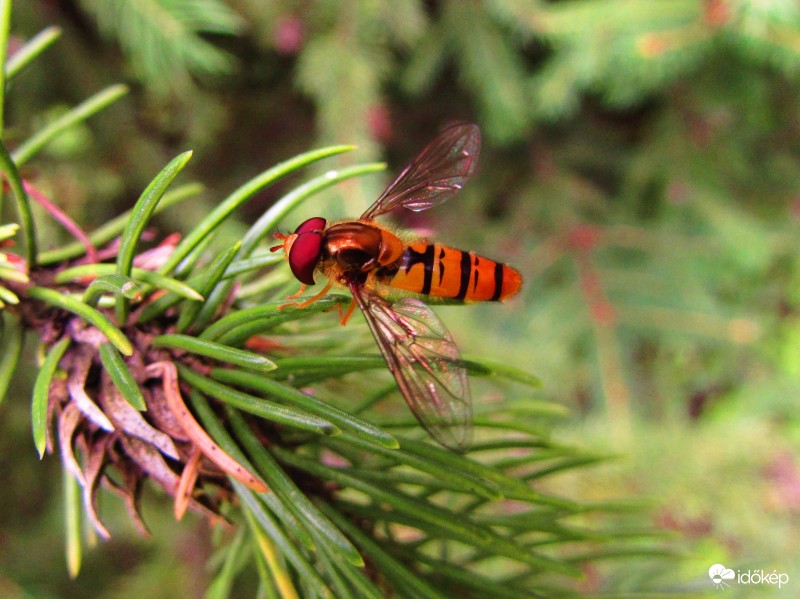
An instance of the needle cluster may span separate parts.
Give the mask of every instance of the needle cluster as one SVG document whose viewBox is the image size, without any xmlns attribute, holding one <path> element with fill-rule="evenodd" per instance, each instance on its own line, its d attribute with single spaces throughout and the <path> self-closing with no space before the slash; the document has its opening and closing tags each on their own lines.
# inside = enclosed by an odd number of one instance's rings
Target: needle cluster
<svg viewBox="0 0 800 599">
<path fill-rule="evenodd" d="M 0 161 L 20 222 L 0 228 L 0 296 L 3 319 L 0 394 L 4 398 L 13 375 L 24 360 L 23 337 L 35 338 L 43 357 L 34 383 L 31 417 L 34 443 L 40 455 L 59 453 L 66 476 L 68 565 L 75 576 L 80 566 L 84 514 L 100 537 L 111 537 L 97 498 L 108 491 L 120 497 L 138 530 L 148 533 L 139 505 L 143 493 L 166 494 L 178 519 L 189 509 L 236 531 L 214 585 L 230 589 L 242 563 L 258 572 L 259 585 L 269 596 L 381 597 L 394 593 L 417 597 L 532 597 L 572 588 L 583 564 L 611 553 L 642 552 L 619 542 L 599 525 L 604 515 L 628 509 L 611 505 L 590 507 L 551 492 L 555 475 L 601 459 L 551 441 L 548 429 L 561 410 L 535 400 L 536 377 L 485 359 L 463 361 L 471 377 L 485 380 L 486 395 L 517 394 L 519 399 L 487 404 L 478 399 L 473 450 L 467 457 L 428 443 L 399 398 L 394 384 L 362 325 L 342 330 L 331 311 L 350 298 L 332 294 L 302 309 L 283 306 L 293 282 L 283 260 L 261 245 L 293 207 L 341 181 L 381 170 L 382 164 L 359 165 L 315 176 L 287 192 L 235 243 L 226 242 L 223 230 L 235 211 L 262 189 L 312 164 L 353 149 L 342 145 L 306 152 L 270 168 L 232 192 L 186 234 L 160 236 L 152 231 L 152 217 L 159 211 L 195 197 L 202 189 L 195 184 L 173 185 L 192 155 L 180 153 L 154 178 L 128 213 L 87 234 L 20 173 L 20 168 L 69 127 L 84 120 L 125 94 L 125 87 L 115 85 L 60 117 L 12 151 L 0 141 Z M 75 242 L 42 251 L 31 204 L 35 202 L 75 236 Z M 22 50 L 31 61 L 56 40 L 57 34 L 46 32 Z M 69 498 L 82 496 L 83 510 Z"/>
</svg>

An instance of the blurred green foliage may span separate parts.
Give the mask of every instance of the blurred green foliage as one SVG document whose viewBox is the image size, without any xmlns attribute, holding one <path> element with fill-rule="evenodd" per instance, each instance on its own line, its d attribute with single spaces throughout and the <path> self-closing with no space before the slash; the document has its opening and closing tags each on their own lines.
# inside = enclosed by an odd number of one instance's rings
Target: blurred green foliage
<svg viewBox="0 0 800 599">
<path fill-rule="evenodd" d="M 656 524 L 679 533 L 694 559 L 671 572 L 642 570 L 637 584 L 650 575 L 673 585 L 691 581 L 705 591 L 710 564 L 786 571 L 799 581 L 797 550 L 800 477 L 798 410 L 800 391 L 799 131 L 800 7 L 782 0 L 618 0 L 350 1 L 173 0 L 18 1 L 12 31 L 26 37 L 54 23 L 64 30 L 61 48 L 23 74 L 8 109 L 14 123 L 34 123 L 43 114 L 52 119 L 72 105 L 123 76 L 136 90 L 130 99 L 76 130 L 37 164 L 40 183 L 75 220 L 91 228 L 131 205 L 152 174 L 180 150 L 194 148 L 196 160 L 186 169 L 211 188 L 226 192 L 264 167 L 318 143 L 358 143 L 357 162 L 386 157 L 396 170 L 449 119 L 476 120 L 486 135 L 480 171 L 455 202 L 402 224 L 435 230 L 439 239 L 509 261 L 527 278 L 523 295 L 507 305 L 437 308 L 467 354 L 479 352 L 533 371 L 544 381 L 543 395 L 573 408 L 577 419 L 564 431 L 590 446 L 622 452 L 626 460 L 569 482 L 578 497 L 650 496 L 658 505 Z M 364 179 L 318 208 L 326 217 L 356 216 L 381 189 L 380 181 Z M 197 203 L 161 222 L 185 232 L 211 207 Z M 255 219 L 276 197 L 268 193 L 244 217 Z M 240 238 L 243 227 L 230 227 L 230 239 Z M 9 143 L 30 133 L 11 130 Z"/>
</svg>

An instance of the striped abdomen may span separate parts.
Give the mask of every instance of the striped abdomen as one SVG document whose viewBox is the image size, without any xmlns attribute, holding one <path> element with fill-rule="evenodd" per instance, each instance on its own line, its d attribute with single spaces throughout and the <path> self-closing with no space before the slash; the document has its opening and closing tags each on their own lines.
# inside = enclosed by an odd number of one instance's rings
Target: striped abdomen
<svg viewBox="0 0 800 599">
<path fill-rule="evenodd" d="M 505 264 L 468 252 L 436 244 L 418 242 L 407 245 L 399 259 L 390 266 L 378 270 L 377 277 L 385 285 L 439 298 L 443 298 L 461 301 L 497 301 L 505 299 L 517 293 L 521 286 L 522 280 L 519 272 Z"/>
</svg>

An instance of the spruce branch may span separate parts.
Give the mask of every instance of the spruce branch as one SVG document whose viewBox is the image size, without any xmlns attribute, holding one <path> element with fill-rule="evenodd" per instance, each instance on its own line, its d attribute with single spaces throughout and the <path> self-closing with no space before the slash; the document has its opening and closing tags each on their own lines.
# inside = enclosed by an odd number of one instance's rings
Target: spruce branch
<svg viewBox="0 0 800 599">
<path fill-rule="evenodd" d="M 169 234 L 147 246 L 142 233 L 158 209 L 196 194 L 196 185 L 171 189 L 190 154 L 182 153 L 156 175 L 131 212 L 66 246 L 38 254 L 16 160 L 27 161 L 68 126 L 83 121 L 125 91 L 115 86 L 62 123 L 47 129 L 3 159 L 9 182 L 20 192 L 20 225 L 0 227 L 0 270 L 3 322 L 0 356 L 0 392 L 4 392 L 19 361 L 23 335 L 37 335 L 44 359 L 33 387 L 31 417 L 34 444 L 40 455 L 58 453 L 62 459 L 67 561 L 70 574 L 76 576 L 81 562 L 83 517 L 103 540 L 115 533 L 105 522 L 98 498 L 107 490 L 119 496 L 137 530 L 149 534 L 140 507 L 141 496 L 155 486 L 170 498 L 176 519 L 190 510 L 223 527 L 236 528 L 209 592 L 224 595 L 245 566 L 256 571 L 265 594 L 310 597 L 379 597 L 391 594 L 432 597 L 541 596 L 556 587 L 568 593 L 584 559 L 624 551 L 628 546 L 596 530 L 573 527 L 566 522 L 589 511 L 583 504 L 542 490 L 558 473 L 582 468 L 599 458 L 549 440 L 547 419 L 558 410 L 528 403 L 540 384 L 534 376 L 479 357 L 464 361 L 465 369 L 499 394 L 512 388 L 525 399 L 484 408 L 475 421 L 478 441 L 472 456 L 459 455 L 427 442 L 411 414 L 395 412 L 397 392 L 362 323 L 343 330 L 330 310 L 350 301 L 346 296 L 332 294 L 306 307 L 286 306 L 283 291 L 271 283 L 288 269 L 264 253 L 260 243 L 293 209 L 328 186 L 379 170 L 382 165 L 366 164 L 313 176 L 287 193 L 238 242 L 225 244 L 219 233 L 255 193 L 313 164 L 353 149 L 349 146 L 334 146 L 301 154 L 261 173 L 222 200 L 210 214 L 181 238 Z M 7 243 L 18 235 L 27 242 L 25 260 Z M 594 506 L 598 514 L 614 513 L 615 506 Z"/>
<path fill-rule="evenodd" d="M 99 27 L 105 35 L 116 38 L 130 60 L 134 72 L 157 91 L 171 90 L 178 91 L 191 87 L 192 77 L 217 76 L 229 72 L 233 64 L 232 57 L 203 37 L 207 34 L 225 36 L 236 35 L 243 22 L 228 6 L 217 0 L 81 0 L 81 5 L 95 17 Z"/>
<path fill-rule="evenodd" d="M 185 310 L 193 314 L 206 299 L 195 291 L 205 280 L 218 281 L 243 247 L 239 242 L 219 252 L 225 259 L 201 256 L 178 275 L 180 243 L 171 242 L 130 255 L 125 263 L 148 265 L 118 271 L 120 248 L 138 245 L 114 242 L 97 250 L 105 263 L 58 262 L 28 270 L 29 281 L 7 281 L 10 290 L 21 298 L 17 314 L 24 329 L 37 332 L 47 353 L 34 393 L 34 434 L 39 452 L 60 450 L 70 481 L 64 481 L 70 516 L 67 536 L 70 571 L 78 571 L 80 542 L 75 532 L 75 480 L 81 489 L 85 516 L 103 539 L 112 535 L 98 508 L 98 495 L 108 487 L 121 497 L 138 529 L 148 530 L 137 505 L 150 480 L 172 496 L 176 518 L 190 510 L 240 526 L 237 541 L 226 548 L 231 559 L 241 560 L 240 543 L 252 544 L 254 565 L 273 589 L 295 587 L 303 596 L 378 597 L 393 589 L 417 589 L 426 596 L 448 596 L 454 588 L 467 597 L 486 596 L 486 589 L 498 584 L 522 597 L 537 596 L 532 579 L 575 576 L 580 572 L 559 548 L 583 543 L 587 556 L 598 537 L 553 524 L 583 511 L 579 504 L 538 491 L 530 484 L 591 463 L 597 458 L 550 443 L 521 420 L 513 405 L 475 419 L 480 441 L 474 450 L 481 459 L 459 455 L 418 439 L 416 422 L 409 417 L 376 417 L 375 406 L 352 413 L 353 397 L 363 395 L 388 373 L 375 351 L 355 354 L 341 342 L 343 334 L 367 339 L 364 326 L 342 331 L 337 319 L 323 311 L 348 300 L 332 295 L 304 309 L 284 308 L 274 289 L 247 299 L 253 307 L 239 308 L 235 285 L 207 324 L 186 335 L 175 332 Z M 535 377 L 483 359 L 464 361 L 470 373 L 499 385 L 539 386 Z M 508 569 L 527 571 L 524 585 L 480 571 L 479 563 L 490 556 L 506 560 Z M 285 266 L 271 262 L 262 269 L 242 269 L 235 277 L 254 282 Z M 111 316 L 121 301 L 131 302 L 130 317 L 120 327 Z M 234 213 L 228 207 L 199 228 L 210 233 Z M 223 566 L 212 588 L 228 588 L 233 573 Z M 182 276 L 195 296 L 180 296 L 175 277 Z M 496 450 L 511 447 L 519 454 L 515 460 L 504 460 Z M 360 381 L 345 393 L 341 386 L 343 376 Z M 500 517 L 513 506 L 529 517 Z M 155 304 L 161 306 L 142 322 L 138 317 Z M 14 347 L 4 350 L 3 360 L 15 360 Z M 296 161 L 286 174 L 306 166 L 306 159 Z M 453 555 L 442 568 L 434 555 Z M 538 466 L 521 479 L 514 471 Z M 353 168 L 349 176 L 364 174 L 362 168 Z"/>
</svg>

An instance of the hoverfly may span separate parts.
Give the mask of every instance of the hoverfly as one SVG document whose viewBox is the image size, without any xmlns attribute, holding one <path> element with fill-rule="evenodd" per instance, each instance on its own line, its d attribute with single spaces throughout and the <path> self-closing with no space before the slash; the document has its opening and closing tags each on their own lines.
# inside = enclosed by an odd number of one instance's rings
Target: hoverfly
<svg viewBox="0 0 800 599">
<path fill-rule="evenodd" d="M 329 283 L 316 295 L 298 305 L 304 307 L 321 298 L 335 285 L 348 288 L 354 299 L 341 322 L 345 324 L 356 304 L 360 308 L 403 397 L 422 426 L 442 445 L 458 451 L 467 450 L 471 434 L 471 402 L 466 370 L 460 362 L 459 351 L 447 329 L 431 309 L 417 297 L 453 302 L 496 301 L 506 299 L 519 291 L 522 281 L 520 273 L 509 266 L 475 254 L 419 239 L 401 237 L 373 219 L 397 208 L 421 211 L 437 205 L 457 193 L 475 170 L 480 148 L 480 131 L 475 124 L 457 124 L 442 131 L 400 174 L 358 220 L 347 220 L 329 224 L 321 217 L 307 219 L 290 235 L 275 234 L 283 242 L 272 250 L 284 249 L 292 272 L 303 285 L 295 298 L 314 282 L 314 272 L 318 271 L 327 277 Z M 400 296 L 399 302 L 388 300 Z"/>
</svg>

